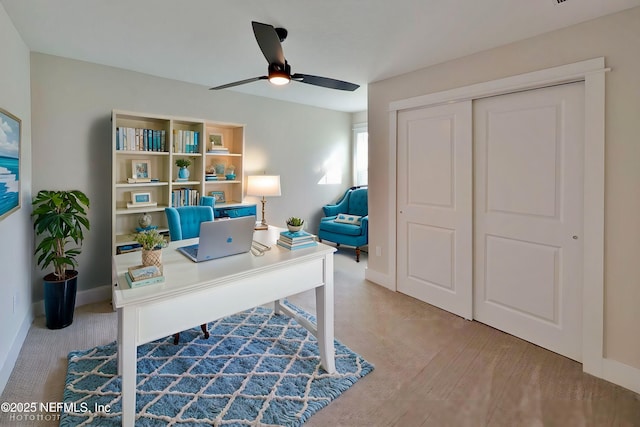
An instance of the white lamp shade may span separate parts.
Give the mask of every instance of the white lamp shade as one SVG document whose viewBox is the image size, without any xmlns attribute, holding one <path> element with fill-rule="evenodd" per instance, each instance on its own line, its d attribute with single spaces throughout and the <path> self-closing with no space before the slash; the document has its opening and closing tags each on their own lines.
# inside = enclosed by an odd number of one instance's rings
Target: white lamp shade
<svg viewBox="0 0 640 427">
<path fill-rule="evenodd" d="M 253 196 L 266 197 L 281 196 L 280 177 L 279 175 L 254 175 L 247 177 L 247 196 Z"/>
</svg>

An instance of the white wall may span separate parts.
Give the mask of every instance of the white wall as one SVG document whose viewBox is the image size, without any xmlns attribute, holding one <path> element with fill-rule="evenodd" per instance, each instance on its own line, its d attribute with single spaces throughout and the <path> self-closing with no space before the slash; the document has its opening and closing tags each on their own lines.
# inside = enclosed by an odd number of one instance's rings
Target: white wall
<svg viewBox="0 0 640 427">
<path fill-rule="evenodd" d="M 283 226 L 290 215 L 306 218 L 309 231 L 316 231 L 323 205 L 336 200 L 351 183 L 350 164 L 351 114 L 246 95 L 230 91 L 211 91 L 205 87 L 151 76 L 115 68 L 36 53 L 31 54 L 31 79 L 33 114 L 33 190 L 77 188 L 87 193 L 91 201 L 90 219 L 91 227 L 79 258 L 79 290 L 83 291 L 110 284 L 110 203 L 111 109 L 118 109 L 138 112 L 171 115 L 246 124 L 245 139 L 246 143 L 245 170 L 247 174 L 262 173 L 281 175 L 282 197 L 267 199 L 266 220 L 271 224 Z M 318 185 L 328 166 L 342 169 L 342 184 Z M 34 287 L 43 274 L 37 268 L 34 275 Z M 41 293 L 36 293 L 36 300 L 41 299 Z"/>
<path fill-rule="evenodd" d="M 29 50 L 16 30 L 5 11 L 4 7 L 0 3 L 0 34 L 2 57 L 2 66 L 0 66 L 0 107 L 21 119 L 22 124 L 20 172 L 21 192 L 21 208 L 0 221 L 0 234 L 2 242 L 0 246 L 0 310 L 0 393 L 5 386 L 32 320 L 31 305 L 32 237 L 31 214 L 31 120 L 29 78 L 30 71 Z"/>
<path fill-rule="evenodd" d="M 637 333 L 640 322 L 640 263 L 637 258 L 640 253 L 640 99 L 640 7 L 434 66 L 370 85 L 368 89 L 369 98 L 370 214 L 370 247 L 381 246 L 382 256 L 375 256 L 375 251 L 370 252 L 368 262 L 368 277 L 380 280 L 396 280 L 388 277 L 390 259 L 387 252 L 390 227 L 387 205 L 389 187 L 395 185 L 395 177 L 389 177 L 388 152 L 393 149 L 389 141 L 389 102 L 537 70 L 604 56 L 607 66 L 613 69 L 606 77 L 605 228 L 605 336 L 604 341 L 605 357 L 640 370 L 640 340 Z"/>
</svg>

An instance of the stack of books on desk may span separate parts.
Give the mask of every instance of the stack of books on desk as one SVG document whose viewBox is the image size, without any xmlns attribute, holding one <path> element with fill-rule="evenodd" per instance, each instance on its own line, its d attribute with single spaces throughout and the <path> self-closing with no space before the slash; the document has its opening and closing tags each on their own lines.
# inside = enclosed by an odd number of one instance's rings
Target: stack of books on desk
<svg viewBox="0 0 640 427">
<path fill-rule="evenodd" d="M 290 250 L 293 250 L 316 246 L 317 244 L 313 235 L 302 230 L 297 232 L 291 232 L 289 231 L 281 232 L 279 238 L 277 242 L 278 245 Z"/>
<path fill-rule="evenodd" d="M 152 284 L 164 282 L 164 277 L 158 267 L 154 265 L 150 266 L 144 266 L 141 265 L 133 267 L 129 267 L 128 272 L 124 273 L 130 288 L 135 288 Z"/>
</svg>

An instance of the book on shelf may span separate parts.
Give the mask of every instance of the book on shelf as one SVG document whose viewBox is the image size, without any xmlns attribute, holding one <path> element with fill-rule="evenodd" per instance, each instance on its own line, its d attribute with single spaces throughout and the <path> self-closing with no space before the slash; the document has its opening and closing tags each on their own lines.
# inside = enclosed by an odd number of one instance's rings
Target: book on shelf
<svg viewBox="0 0 640 427">
<path fill-rule="evenodd" d="M 225 147 L 218 147 L 211 149 L 207 150 L 207 154 L 227 154 L 229 153 L 229 149 Z"/>
<path fill-rule="evenodd" d="M 121 151 L 145 151 L 166 152 L 166 130 L 161 130 L 125 127 L 118 127 L 116 130 L 116 150 Z"/>
<path fill-rule="evenodd" d="M 135 208 L 150 207 L 155 207 L 157 206 L 157 202 L 137 203 L 127 202 L 127 208 L 131 209 Z"/>
<path fill-rule="evenodd" d="M 187 153 L 192 154 L 199 153 L 200 135 L 199 131 L 194 131 L 174 129 L 173 131 L 174 137 L 174 144 L 173 151 L 176 153 Z"/>
<path fill-rule="evenodd" d="M 116 254 L 122 254 L 137 251 L 141 251 L 142 249 L 142 245 L 138 243 L 130 243 L 132 244 L 127 244 L 121 245 L 116 247 Z"/>
<path fill-rule="evenodd" d="M 162 275 L 157 276 L 146 279 L 143 279 L 135 281 L 131 278 L 130 274 L 127 270 L 124 275 L 130 288 L 136 288 L 153 284 L 159 283 L 163 283 L 165 280 L 164 276 Z"/>
<path fill-rule="evenodd" d="M 155 183 L 159 182 L 159 178 L 133 178 L 129 177 L 131 178 L 127 178 L 127 183 L 131 184 L 142 183 Z"/>
<path fill-rule="evenodd" d="M 170 206 L 174 207 L 189 206 L 195 206 L 199 205 L 200 199 L 200 195 L 199 191 L 188 187 L 173 190 L 171 197 L 171 202 Z"/>
<path fill-rule="evenodd" d="M 319 244 L 314 240 L 296 243 L 293 244 L 285 242 L 280 239 L 277 240 L 277 245 L 289 250 L 295 250 L 312 247 L 316 246 Z"/>
</svg>

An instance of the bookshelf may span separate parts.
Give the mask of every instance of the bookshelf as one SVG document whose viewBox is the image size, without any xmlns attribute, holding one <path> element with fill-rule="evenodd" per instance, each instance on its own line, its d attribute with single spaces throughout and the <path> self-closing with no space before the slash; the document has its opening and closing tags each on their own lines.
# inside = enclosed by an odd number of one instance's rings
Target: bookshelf
<svg viewBox="0 0 640 427">
<path fill-rule="evenodd" d="M 201 195 L 209 195 L 213 192 L 224 192 L 226 203 L 216 203 L 217 216 L 231 209 L 255 209 L 255 205 L 243 205 L 244 171 L 244 125 L 240 124 L 214 122 L 206 120 L 113 110 L 112 115 L 112 253 L 116 254 L 119 248 L 125 247 L 133 243 L 132 236 L 142 215 L 146 213 L 150 216 L 152 225 L 157 226 L 160 232 L 168 232 L 165 207 L 187 204 L 198 204 Z M 189 177 L 185 180 L 178 180 L 178 168 L 174 162 L 181 157 L 190 160 Z M 226 179 L 231 171 L 236 175 L 232 179 Z M 133 184 L 130 178 L 137 178 Z"/>
</svg>

